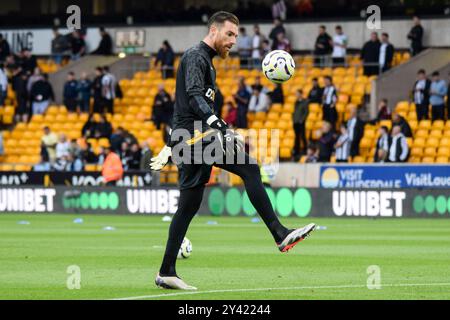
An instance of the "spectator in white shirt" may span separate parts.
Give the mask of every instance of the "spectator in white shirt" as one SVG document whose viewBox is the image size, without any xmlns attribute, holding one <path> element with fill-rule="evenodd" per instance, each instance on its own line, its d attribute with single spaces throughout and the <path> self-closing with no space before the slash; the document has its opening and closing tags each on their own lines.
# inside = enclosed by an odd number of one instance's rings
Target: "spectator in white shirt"
<svg viewBox="0 0 450 320">
<path fill-rule="evenodd" d="M 254 25 L 254 34 L 252 38 L 252 56 L 251 54 L 252 62 L 252 67 L 257 69 L 261 69 L 262 53 L 263 42 L 265 39 L 264 35 L 260 34 L 260 29 L 258 25 Z"/>
<path fill-rule="evenodd" d="M 263 92 L 261 92 L 261 88 L 257 86 L 254 86 L 253 89 L 252 95 L 250 99 L 249 105 L 249 109 L 247 109 L 251 112 L 267 112 L 270 106 L 270 100 L 268 96 L 268 95 Z"/>
<path fill-rule="evenodd" d="M 377 141 L 376 148 L 374 156 L 374 162 L 385 162 L 388 155 L 390 144 L 390 140 L 389 131 L 388 127 L 384 126 L 383 126 L 379 128 L 379 135 L 380 135 Z"/>
<path fill-rule="evenodd" d="M 388 70 L 392 67 L 392 63 L 394 55 L 394 49 L 393 45 L 389 42 L 389 35 L 386 33 L 382 33 L 380 51 L 379 58 L 380 72 L 384 72 Z"/>
<path fill-rule="evenodd" d="M 69 142 L 64 134 L 62 134 L 59 136 L 59 140 L 57 144 L 56 145 L 56 159 L 59 159 L 69 155 L 71 146 Z"/>
<path fill-rule="evenodd" d="M 389 154 L 388 158 L 389 162 L 406 162 L 408 158 L 409 153 L 409 149 L 406 138 L 401 132 L 401 127 L 397 125 L 392 128 L 392 142 L 389 150 Z"/>
<path fill-rule="evenodd" d="M 346 50 L 348 42 L 347 36 L 343 33 L 342 27 L 338 24 L 335 28 L 336 33 L 333 37 L 333 50 L 332 54 L 333 66 L 336 67 L 343 67 L 345 64 Z"/>
<path fill-rule="evenodd" d="M 350 147 L 351 143 L 349 135 L 347 128 L 347 126 L 345 123 L 341 123 L 340 128 L 341 135 L 339 137 L 335 145 L 336 152 L 335 150 L 336 163 L 337 162 L 348 162 L 348 160 L 350 153 Z"/>
<path fill-rule="evenodd" d="M 249 67 L 249 63 L 252 55 L 252 37 L 251 37 L 246 33 L 246 29 L 242 26 L 239 30 L 240 35 L 239 36 L 237 42 L 237 47 L 240 60 L 240 67 L 244 69 L 246 69 Z"/>
<path fill-rule="evenodd" d="M 101 80 L 102 88 L 102 95 L 104 103 L 104 108 L 105 106 L 106 110 L 103 110 L 112 114 L 113 112 L 114 100 L 116 96 L 115 92 L 117 81 L 115 77 L 110 71 L 108 66 L 104 66 L 103 68 L 104 74 Z"/>
</svg>

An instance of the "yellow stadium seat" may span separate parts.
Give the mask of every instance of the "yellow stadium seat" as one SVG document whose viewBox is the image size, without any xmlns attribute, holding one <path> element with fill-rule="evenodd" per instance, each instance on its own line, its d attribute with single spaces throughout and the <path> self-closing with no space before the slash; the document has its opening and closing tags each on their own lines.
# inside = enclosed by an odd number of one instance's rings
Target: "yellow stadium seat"
<svg viewBox="0 0 450 320">
<path fill-rule="evenodd" d="M 416 137 L 424 137 L 424 138 L 428 137 L 429 132 L 427 131 L 429 130 L 423 129 L 418 129 L 416 132 Z"/>
<path fill-rule="evenodd" d="M 440 140 L 440 146 L 443 147 L 450 147 L 450 136 L 445 136 L 441 139 Z"/>
<path fill-rule="evenodd" d="M 418 147 L 422 148 L 425 147 L 425 139 L 422 137 L 421 137 L 414 139 L 413 146 L 414 147 Z"/>
<path fill-rule="evenodd" d="M 432 124 L 432 129 L 438 129 L 443 130 L 445 126 L 445 124 L 443 120 L 435 120 Z"/>
<path fill-rule="evenodd" d="M 365 162 L 365 158 L 361 156 L 355 156 L 354 158 L 353 156 L 352 162 L 355 163 L 363 163 Z"/>
<path fill-rule="evenodd" d="M 436 148 L 434 147 L 426 147 L 424 150 L 424 156 L 431 157 L 437 156 L 436 155 Z"/>
<path fill-rule="evenodd" d="M 439 146 L 440 143 L 438 138 L 433 137 L 429 137 L 427 140 L 425 148 L 426 147 L 431 147 L 435 148 Z"/>
<path fill-rule="evenodd" d="M 433 163 L 435 162 L 435 158 L 430 156 L 426 156 L 428 157 L 423 157 L 421 162 L 426 163 Z"/>
<path fill-rule="evenodd" d="M 429 130 L 431 127 L 431 120 L 421 120 L 419 123 L 419 124 L 418 128 L 421 129 L 425 129 Z"/>
<path fill-rule="evenodd" d="M 437 158 L 436 156 L 436 161 L 434 162 L 438 163 L 443 164 L 448 164 L 449 162 L 449 157 L 447 156 L 438 156 Z"/>
<path fill-rule="evenodd" d="M 439 129 L 434 129 L 430 131 L 429 136 L 432 137 L 437 138 L 441 138 L 442 136 L 442 131 Z"/>
<path fill-rule="evenodd" d="M 439 147 L 438 150 L 437 155 L 440 156 L 450 157 L 450 148 L 448 147 Z"/>
<path fill-rule="evenodd" d="M 419 147 L 415 147 L 411 148 L 411 156 L 418 157 L 422 157 L 423 153 L 423 148 Z"/>
<path fill-rule="evenodd" d="M 408 161 L 408 162 L 413 163 L 420 163 L 421 161 L 421 157 L 419 156 L 411 156 Z"/>
</svg>

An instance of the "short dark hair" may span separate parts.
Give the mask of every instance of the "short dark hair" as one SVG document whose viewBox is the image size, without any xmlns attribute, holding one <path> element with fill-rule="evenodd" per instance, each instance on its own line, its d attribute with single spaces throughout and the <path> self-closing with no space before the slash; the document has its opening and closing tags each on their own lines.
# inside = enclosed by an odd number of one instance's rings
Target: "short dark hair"
<svg viewBox="0 0 450 320">
<path fill-rule="evenodd" d="M 69 70 L 68 75 L 74 76 L 76 74 L 72 71 L 70 71 Z"/>
<path fill-rule="evenodd" d="M 389 132 L 389 128 L 386 126 L 382 126 L 379 128 L 386 132 Z"/>
<path fill-rule="evenodd" d="M 382 34 L 382 35 L 388 38 L 389 38 L 389 34 L 385 32 L 383 33 Z"/>
<path fill-rule="evenodd" d="M 110 70 L 109 67 L 110 66 L 105 66 L 104 65 L 103 70 L 107 72 Z"/>
<path fill-rule="evenodd" d="M 349 128 L 347 126 L 347 123 L 346 122 L 342 122 L 340 126 L 345 128 L 345 129 Z"/>
<path fill-rule="evenodd" d="M 340 25 L 336 25 L 335 29 L 337 29 L 342 30 L 342 26 Z"/>
<path fill-rule="evenodd" d="M 388 100 L 385 98 L 384 98 L 380 100 L 386 104 L 388 103 Z"/>
<path fill-rule="evenodd" d="M 419 74 L 426 74 L 426 71 L 423 69 L 418 69 L 420 70 L 416 73 Z"/>
<path fill-rule="evenodd" d="M 326 30 L 326 26 L 324 25 L 320 25 L 319 28 Z"/>
<path fill-rule="evenodd" d="M 332 81 L 332 77 L 328 75 L 324 77 L 324 79 L 328 79 L 331 83 Z"/>
<path fill-rule="evenodd" d="M 303 89 L 299 88 L 298 90 L 297 88 L 297 92 L 300 94 L 303 94 Z"/>
<path fill-rule="evenodd" d="M 432 76 L 439 76 L 440 75 L 439 71 L 434 71 L 432 74 Z"/>
<path fill-rule="evenodd" d="M 218 11 L 212 15 L 208 21 L 207 26 L 209 30 L 213 24 L 222 24 L 226 21 L 228 21 L 236 25 L 239 25 L 239 20 L 236 15 L 233 14 L 225 11 Z"/>
<path fill-rule="evenodd" d="M 102 25 L 100 28 L 99 26 L 99 31 L 104 32 L 105 32 L 105 29 Z"/>
</svg>

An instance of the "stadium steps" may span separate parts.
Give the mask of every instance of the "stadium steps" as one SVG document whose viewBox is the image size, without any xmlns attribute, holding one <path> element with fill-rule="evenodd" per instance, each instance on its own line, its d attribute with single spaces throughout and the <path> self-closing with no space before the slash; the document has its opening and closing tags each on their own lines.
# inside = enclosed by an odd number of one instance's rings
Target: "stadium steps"
<svg viewBox="0 0 450 320">
<path fill-rule="evenodd" d="M 377 78 L 372 87 L 371 105 L 370 108 L 372 116 L 375 116 L 377 111 L 377 105 L 382 98 L 387 98 L 390 106 L 395 106 L 398 102 L 409 99 L 409 95 L 416 79 L 416 74 L 419 69 L 425 69 L 428 74 L 446 67 L 450 68 L 448 65 L 450 60 L 450 49 L 432 48 L 424 51 L 402 64 L 384 73 Z"/>
</svg>

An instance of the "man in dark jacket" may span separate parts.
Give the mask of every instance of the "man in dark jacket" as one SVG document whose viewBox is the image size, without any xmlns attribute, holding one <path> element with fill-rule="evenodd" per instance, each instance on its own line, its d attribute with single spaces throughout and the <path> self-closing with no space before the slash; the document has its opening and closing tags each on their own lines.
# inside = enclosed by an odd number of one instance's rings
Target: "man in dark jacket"
<svg viewBox="0 0 450 320">
<path fill-rule="evenodd" d="M 112 55 L 112 40 L 110 35 L 106 32 L 104 27 L 100 27 L 99 30 L 101 37 L 101 39 L 98 48 L 90 54 L 99 55 Z"/>
<path fill-rule="evenodd" d="M 21 67 L 16 67 L 14 70 L 12 80 L 12 88 L 15 93 L 17 103 L 16 116 L 16 121 L 19 122 L 23 121 L 24 122 L 28 122 L 29 114 L 30 112 L 28 104 L 28 97 L 27 86 L 28 78 L 26 73 L 22 71 Z"/>
<path fill-rule="evenodd" d="M 319 153 L 319 157 L 318 161 L 321 162 L 330 162 L 332 154 L 334 150 L 334 146 L 336 142 L 336 135 L 330 123 L 326 121 L 323 122 L 322 133 L 320 138 L 318 141 Z"/>
<path fill-rule="evenodd" d="M 78 82 L 75 78 L 75 76 L 74 72 L 70 71 L 67 76 L 67 80 L 64 86 L 63 92 L 63 96 L 64 104 L 69 112 L 73 113 L 77 111 L 77 107 L 78 89 Z"/>
<path fill-rule="evenodd" d="M 417 74 L 417 79 L 413 87 L 412 93 L 414 102 L 416 106 L 417 120 L 419 121 L 423 119 L 429 119 L 429 104 L 431 81 L 427 78 L 425 69 L 420 69 Z"/>
<path fill-rule="evenodd" d="M 361 58 L 364 64 L 364 75 L 369 76 L 374 75 L 378 75 L 379 71 L 379 61 L 380 47 L 381 45 L 376 32 L 371 32 L 370 40 L 365 43 L 361 51 Z"/>
<path fill-rule="evenodd" d="M 0 62 L 2 62 L 6 60 L 6 57 L 10 55 L 10 48 L 9 44 L 6 39 L 3 38 L 3 34 L 0 33 Z"/>
<path fill-rule="evenodd" d="M 332 46 L 332 39 L 328 33 L 326 32 L 326 28 L 323 24 L 319 28 L 319 34 L 316 39 L 314 51 L 315 59 L 314 57 L 315 65 L 316 66 L 321 67 L 325 65 L 326 56 L 330 55 L 333 49 Z"/>
<path fill-rule="evenodd" d="M 24 71 L 30 73 L 28 74 L 32 74 L 36 68 L 37 66 L 37 61 L 36 56 L 34 56 L 29 48 L 24 48 L 22 51 L 22 56 L 23 58 L 22 63 L 22 67 Z"/>
<path fill-rule="evenodd" d="M 156 126 L 158 130 L 161 128 L 161 123 L 168 123 L 167 115 L 171 109 L 173 115 L 173 104 L 170 96 L 167 91 L 166 92 L 162 83 L 158 88 L 158 92 L 155 97 L 153 107 L 152 119 Z"/>
<path fill-rule="evenodd" d="M 112 128 L 111 123 L 108 122 L 104 114 L 102 114 L 101 113 L 99 122 L 96 123 L 95 128 L 95 138 L 105 138 L 110 139 L 110 138 L 112 134 Z"/>
<path fill-rule="evenodd" d="M 157 67 L 159 63 L 160 65 L 161 63 L 161 67 L 162 77 L 164 79 L 169 78 L 173 78 L 174 76 L 174 65 L 175 55 L 173 50 L 171 46 L 167 40 L 166 40 L 164 41 L 163 41 L 162 45 L 157 54 L 157 56 L 155 62 L 155 67 Z"/>
<path fill-rule="evenodd" d="M 392 118 L 392 125 L 395 126 L 399 126 L 401 130 L 401 133 L 406 137 L 413 137 L 412 131 L 411 128 L 406 120 L 401 116 L 397 113 L 393 113 Z"/>
<path fill-rule="evenodd" d="M 412 56 L 414 56 L 421 52 L 423 49 L 422 41 L 424 30 L 422 26 L 421 25 L 420 19 L 416 16 L 414 16 L 413 19 L 414 26 L 411 29 L 407 36 L 407 37 L 411 42 L 411 46 L 410 48 Z"/>
<path fill-rule="evenodd" d="M 296 93 L 297 98 L 293 115 L 293 127 L 295 134 L 295 139 L 293 155 L 294 157 L 294 161 L 298 161 L 301 154 L 306 154 L 307 143 L 305 130 L 306 128 L 306 120 L 308 116 L 309 112 L 308 104 L 308 100 L 303 98 L 303 89 L 298 89 Z M 302 149 L 300 152 L 300 142 L 302 142 Z"/>
<path fill-rule="evenodd" d="M 64 52 L 70 48 L 70 43 L 68 37 L 59 33 L 58 28 L 54 28 L 53 30 L 54 38 L 52 39 L 51 46 L 51 51 L 53 58 L 56 64 L 61 64 L 63 55 Z"/>
<path fill-rule="evenodd" d="M 96 75 L 92 84 L 92 91 L 94 100 L 93 107 L 93 112 L 96 113 L 103 113 L 104 108 L 104 104 L 102 96 L 102 86 L 103 70 L 100 66 L 95 69 L 95 75 Z"/>
<path fill-rule="evenodd" d="M 393 45 L 389 42 L 389 37 L 388 33 L 382 33 L 381 40 L 380 53 L 379 57 L 380 71 L 384 72 L 388 70 L 392 67 L 392 63 L 394 55 L 394 49 Z"/>
<path fill-rule="evenodd" d="M 48 74 L 43 74 L 43 77 L 34 83 L 31 88 L 30 95 L 30 99 L 32 102 L 32 108 L 33 114 L 43 114 L 49 106 L 50 101 L 54 101 L 54 94 L 53 89 L 51 85 L 48 81 Z"/>
<path fill-rule="evenodd" d="M 364 130 L 365 122 L 358 117 L 357 110 L 355 107 L 350 110 L 350 117 L 347 122 L 347 126 L 350 143 L 350 156 L 353 157 L 359 155 L 359 145 L 362 138 L 364 134 Z"/>
<path fill-rule="evenodd" d="M 317 103 L 321 104 L 322 102 L 323 92 L 323 88 L 320 87 L 319 83 L 317 78 L 313 78 L 312 81 L 312 87 L 308 95 L 309 104 L 310 103 Z"/>
<path fill-rule="evenodd" d="M 269 39 L 272 40 L 272 44 L 271 49 L 274 50 L 276 49 L 278 45 L 277 41 L 278 34 L 282 33 L 286 34 L 286 31 L 280 19 L 279 18 L 275 18 L 274 21 L 274 26 L 271 30 L 270 34 L 269 35 Z"/>
</svg>

